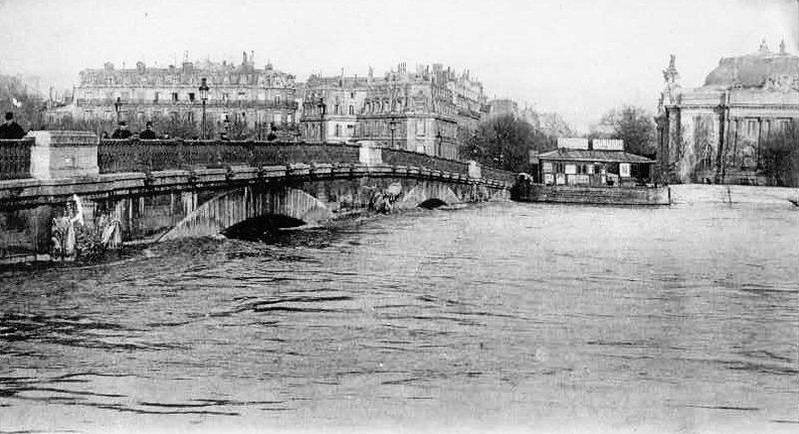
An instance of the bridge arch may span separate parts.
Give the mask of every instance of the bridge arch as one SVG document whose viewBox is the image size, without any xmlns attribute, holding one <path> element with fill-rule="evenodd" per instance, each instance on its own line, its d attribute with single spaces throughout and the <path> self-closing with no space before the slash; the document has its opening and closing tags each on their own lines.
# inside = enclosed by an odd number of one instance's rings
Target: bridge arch
<svg viewBox="0 0 799 434">
<path fill-rule="evenodd" d="M 217 235 L 248 220 L 255 220 L 268 216 L 279 216 L 288 220 L 311 224 L 330 218 L 330 210 L 321 202 L 311 195 L 301 190 L 293 188 L 270 189 L 258 190 L 248 186 L 218 195 L 199 206 L 160 238 L 160 241 L 188 237 L 197 237 Z"/>
<path fill-rule="evenodd" d="M 464 202 L 448 185 L 436 182 L 426 182 L 415 185 L 411 190 L 404 194 L 399 204 L 399 208 L 415 208 L 417 207 L 434 208 L 445 205 L 452 205 Z"/>
</svg>

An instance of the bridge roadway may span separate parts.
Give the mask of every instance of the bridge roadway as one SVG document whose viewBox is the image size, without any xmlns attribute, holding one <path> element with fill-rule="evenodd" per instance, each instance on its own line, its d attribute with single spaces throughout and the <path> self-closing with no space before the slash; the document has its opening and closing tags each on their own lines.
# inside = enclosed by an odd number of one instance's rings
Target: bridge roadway
<svg viewBox="0 0 799 434">
<path fill-rule="evenodd" d="M 101 142 L 88 149 L 73 138 L 50 148 L 47 167 L 42 169 L 39 137 L 32 148 L 30 172 L 35 178 L 0 180 L 0 263 L 58 256 L 73 256 L 104 238 L 103 233 L 126 242 L 147 242 L 180 238 L 246 232 L 267 223 L 292 225 L 315 224 L 358 210 L 388 211 L 422 206 L 431 207 L 447 204 L 508 199 L 513 174 L 480 167 L 477 163 L 441 159 L 411 152 L 364 146 L 281 144 L 241 144 L 213 143 L 214 150 L 203 157 L 196 154 L 199 146 L 187 146 L 175 156 L 177 147 L 169 147 L 164 155 L 164 143 Z M 234 155 L 249 154 L 248 158 L 220 158 L 221 150 L 228 152 L 236 146 L 245 146 L 249 151 L 237 150 Z M 269 157 L 253 158 L 253 154 L 268 151 Z M 265 159 L 285 164 L 258 164 Z M 297 163 L 298 158 L 323 162 Z M 179 169 L 163 169 L 171 165 L 184 167 Z M 344 162 L 334 162 L 338 155 Z"/>
</svg>

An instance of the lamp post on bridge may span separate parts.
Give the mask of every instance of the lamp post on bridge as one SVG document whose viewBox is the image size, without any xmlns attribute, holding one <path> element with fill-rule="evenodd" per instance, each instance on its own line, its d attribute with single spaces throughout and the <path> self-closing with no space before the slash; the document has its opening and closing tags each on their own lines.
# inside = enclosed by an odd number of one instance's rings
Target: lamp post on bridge
<svg viewBox="0 0 799 434">
<path fill-rule="evenodd" d="M 324 118 L 326 111 L 326 105 L 324 101 L 324 97 L 322 97 L 319 102 L 317 106 L 319 108 L 320 118 L 320 139 L 321 143 L 325 143 L 324 126 Z"/>
<path fill-rule="evenodd" d="M 206 103 L 207 103 L 209 87 L 207 85 L 207 78 L 201 78 L 201 84 L 199 88 L 200 98 L 202 102 L 202 139 L 205 140 L 206 138 Z"/>
<path fill-rule="evenodd" d="M 120 121 L 120 117 L 121 107 L 123 103 L 121 101 L 121 97 L 117 97 L 115 103 L 114 101 L 114 106 L 116 117 L 116 121 L 117 125 L 118 125 Z"/>
<path fill-rule="evenodd" d="M 441 157 L 442 157 L 443 139 L 443 137 L 440 130 L 437 133 L 436 137 L 437 141 L 437 147 L 436 156 Z"/>
</svg>

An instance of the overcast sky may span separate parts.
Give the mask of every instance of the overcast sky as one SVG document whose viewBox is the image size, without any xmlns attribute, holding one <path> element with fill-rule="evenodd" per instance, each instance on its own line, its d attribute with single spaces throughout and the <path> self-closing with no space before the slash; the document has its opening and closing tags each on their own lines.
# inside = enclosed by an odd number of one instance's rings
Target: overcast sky
<svg viewBox="0 0 799 434">
<path fill-rule="evenodd" d="M 371 64 L 379 74 L 404 60 L 411 69 L 415 64 L 438 62 L 460 69 L 469 68 L 484 84 L 489 97 L 510 97 L 541 109 L 561 112 L 574 125 L 584 130 L 608 109 L 626 102 L 655 110 L 669 53 L 676 54 L 683 86 L 699 86 L 721 57 L 755 51 L 764 37 L 776 51 L 780 38 L 785 38 L 791 52 L 797 52 L 796 27 L 799 17 L 795 0 L 472 0 L 450 1 L 428 0 L 397 0 L 183 1 L 117 0 L 77 1 L 0 0 L 0 27 L 4 38 L 0 45 L 0 73 L 35 73 L 66 88 L 74 82 L 81 68 L 99 68 L 106 61 L 133 66 L 137 60 L 161 66 L 182 60 L 185 50 L 192 59 L 241 60 L 241 52 L 254 50 L 256 63 L 261 66 L 270 59 L 275 66 L 304 80 L 310 72 L 337 74 L 343 66 L 347 74 L 365 74 Z"/>
</svg>

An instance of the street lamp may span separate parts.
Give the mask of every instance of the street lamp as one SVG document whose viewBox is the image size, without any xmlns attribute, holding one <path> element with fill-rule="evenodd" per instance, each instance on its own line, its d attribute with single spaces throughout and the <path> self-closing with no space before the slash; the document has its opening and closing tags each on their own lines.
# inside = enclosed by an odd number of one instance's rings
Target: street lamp
<svg viewBox="0 0 799 434">
<path fill-rule="evenodd" d="M 116 115 L 116 121 L 118 125 L 120 121 L 120 112 L 122 104 L 121 99 L 120 97 L 117 97 L 115 102 L 114 103 L 114 107 Z"/>
<path fill-rule="evenodd" d="M 207 85 L 207 78 L 201 78 L 201 84 L 199 88 L 200 98 L 202 102 L 202 139 L 205 140 L 206 138 L 206 103 L 207 103 L 209 87 Z"/>
<path fill-rule="evenodd" d="M 440 131 L 438 131 L 436 137 L 438 145 L 438 149 L 437 150 L 436 155 L 440 157 L 442 156 L 442 151 L 443 137 Z"/>
<path fill-rule="evenodd" d="M 230 121 L 228 115 L 225 115 L 225 118 L 223 122 L 224 130 L 224 140 L 228 140 L 230 139 L 229 135 L 230 125 Z"/>
<path fill-rule="evenodd" d="M 320 137 L 321 143 L 325 143 L 324 126 L 324 117 L 326 113 L 326 105 L 324 102 L 324 97 L 322 97 L 319 102 L 317 106 L 319 108 L 320 118 Z"/>
</svg>

